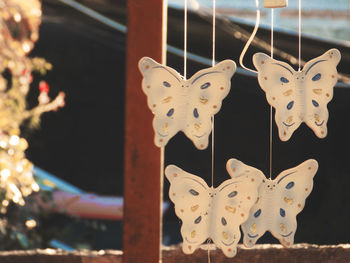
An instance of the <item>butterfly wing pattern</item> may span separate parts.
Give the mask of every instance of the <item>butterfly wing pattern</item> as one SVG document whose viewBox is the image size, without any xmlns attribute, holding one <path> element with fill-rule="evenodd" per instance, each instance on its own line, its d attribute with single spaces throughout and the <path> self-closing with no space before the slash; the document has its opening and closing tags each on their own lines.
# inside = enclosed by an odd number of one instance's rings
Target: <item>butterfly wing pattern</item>
<svg viewBox="0 0 350 263">
<path fill-rule="evenodd" d="M 204 180 L 197 176 L 186 172 L 174 165 L 168 165 L 164 173 L 170 182 L 169 196 L 171 200 L 175 205 L 175 210 L 176 214 L 182 221 L 181 234 L 183 238 L 183 249 L 184 253 L 189 254 L 193 253 L 199 246 L 209 238 L 212 240 L 217 247 L 222 249 L 223 253 L 228 257 L 235 257 L 237 250 L 237 244 L 240 238 L 240 233 L 239 226 L 248 219 L 249 212 L 251 208 L 257 200 L 259 181 L 254 175 L 247 175 L 241 178 L 227 180 L 218 187 L 214 189 L 208 187 Z"/>
<path fill-rule="evenodd" d="M 179 131 L 183 131 L 189 139 L 191 139 L 196 147 L 201 150 L 207 148 L 208 144 L 208 139 L 211 132 L 212 121 L 211 117 L 217 113 L 221 108 L 222 100 L 229 94 L 231 83 L 231 78 L 235 72 L 236 68 L 236 64 L 231 60 L 225 60 L 210 68 L 204 69 L 199 71 L 189 79 L 185 80 L 178 72 L 171 68 L 160 64 L 148 57 L 144 57 L 139 62 L 139 68 L 143 76 L 142 88 L 147 97 L 148 105 L 155 116 L 153 122 L 153 127 L 155 131 L 155 137 L 154 141 L 157 147 L 164 147 L 171 138 Z"/>
<path fill-rule="evenodd" d="M 333 96 L 333 88 L 337 81 L 337 66 L 341 57 L 340 52 L 336 49 L 331 49 L 322 55 L 308 62 L 300 72 L 295 71 L 291 66 L 284 62 L 276 60 L 263 53 L 256 53 L 253 57 L 253 61 L 254 65 L 258 71 L 258 79 L 260 86 L 265 92 L 268 103 L 275 108 L 276 112 L 275 116 L 275 120 L 279 130 L 279 136 L 282 141 L 288 141 L 295 130 L 304 122 L 310 127 L 319 138 L 324 138 L 327 134 L 327 130 L 328 112 L 327 105 Z"/>
<path fill-rule="evenodd" d="M 318 168 L 318 164 L 316 160 L 310 159 L 295 167 L 284 171 L 278 175 L 276 179 L 272 180 L 264 178 L 259 188 L 259 194 L 257 202 L 250 211 L 249 219 L 242 225 L 244 236 L 243 242 L 245 246 L 252 247 L 256 242 L 266 231 L 270 231 L 272 235 L 278 239 L 283 246 L 290 247 L 294 242 L 294 237 L 297 226 L 296 215 L 301 212 L 304 207 L 306 199 L 311 192 L 313 187 L 313 180 Z M 231 165 L 231 169 L 235 167 L 237 171 L 259 171 L 252 167 L 248 166 L 241 162 L 233 159 L 234 165 Z M 237 173 L 232 173 L 231 176 L 237 177 Z"/>
</svg>

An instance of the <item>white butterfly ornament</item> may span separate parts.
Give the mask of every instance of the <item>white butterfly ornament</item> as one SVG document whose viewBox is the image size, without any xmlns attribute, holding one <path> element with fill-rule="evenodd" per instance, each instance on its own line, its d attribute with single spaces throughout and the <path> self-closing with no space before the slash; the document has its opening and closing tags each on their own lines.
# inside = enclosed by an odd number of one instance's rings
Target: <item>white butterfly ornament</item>
<svg viewBox="0 0 350 263">
<path fill-rule="evenodd" d="M 211 132 L 212 122 L 211 117 L 217 113 L 221 108 L 222 100 L 228 95 L 231 84 L 231 79 L 236 69 L 236 64 L 230 60 L 226 60 L 219 63 L 213 67 L 199 71 L 189 79 L 185 80 L 178 72 L 171 68 L 160 64 L 148 57 L 144 57 L 139 62 L 139 68 L 143 76 L 142 88 L 148 99 L 148 105 L 155 116 L 153 122 L 153 126 L 155 133 L 155 137 L 154 141 L 157 147 L 164 147 L 171 138 L 180 131 L 183 131 L 188 138 L 192 140 L 196 147 L 201 150 L 207 148 L 208 144 L 208 138 Z"/>
<path fill-rule="evenodd" d="M 294 237 L 297 227 L 297 223 L 296 218 L 297 214 L 301 212 L 304 207 L 306 199 L 311 192 L 313 187 L 313 180 L 318 168 L 318 164 L 316 160 L 310 159 L 304 162 L 298 166 L 284 171 L 277 176 L 275 180 L 266 179 L 262 172 L 235 159 L 230 159 L 227 164 L 227 168 L 232 178 L 238 178 L 243 175 L 253 173 L 258 173 L 263 182 L 259 188 L 258 200 L 251 210 L 247 221 L 242 226 L 244 237 L 243 242 L 245 246 L 252 247 L 263 234 L 268 230 L 274 237 L 278 239 L 283 246 L 290 247 L 294 242 Z"/>
<path fill-rule="evenodd" d="M 182 221 L 181 234 L 183 238 L 183 252 L 186 254 L 191 254 L 204 242 L 209 238 L 212 240 L 217 247 L 222 249 L 223 253 L 228 257 L 235 257 L 237 250 L 237 245 L 241 235 L 239 227 L 248 217 L 250 209 L 256 201 L 258 196 L 258 187 L 261 182 L 253 173 L 237 179 L 230 179 L 225 181 L 218 188 L 209 187 L 202 178 L 186 172 L 174 165 L 168 165 L 165 171 L 165 174 L 171 184 L 169 192 L 169 196 L 171 200 L 175 205 L 175 210 L 176 214 Z"/>
<path fill-rule="evenodd" d="M 340 52 L 336 49 L 331 49 L 322 55 L 306 63 L 304 67 L 300 72 L 296 71 L 287 63 L 273 59 L 267 55 L 262 53 L 256 53 L 253 57 L 253 62 L 258 72 L 258 80 L 261 87 L 265 92 L 268 103 L 275 108 L 276 112 L 275 116 L 275 120 L 279 130 L 279 136 L 282 141 L 288 141 L 295 130 L 304 122 L 310 127 L 319 138 L 324 138 L 327 134 L 327 123 L 329 115 L 327 105 L 333 96 L 333 88 L 336 84 L 338 75 L 336 67 L 339 62 L 341 57 Z"/>
</svg>

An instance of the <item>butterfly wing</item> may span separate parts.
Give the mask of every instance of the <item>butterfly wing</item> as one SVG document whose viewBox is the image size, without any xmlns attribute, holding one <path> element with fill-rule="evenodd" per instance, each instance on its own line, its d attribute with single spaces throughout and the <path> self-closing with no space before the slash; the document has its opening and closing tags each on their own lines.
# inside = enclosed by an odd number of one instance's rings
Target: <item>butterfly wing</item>
<svg viewBox="0 0 350 263">
<path fill-rule="evenodd" d="M 183 252 L 187 254 L 191 254 L 209 237 L 208 228 L 209 212 L 208 214 L 209 204 L 209 189 L 204 180 L 199 177 L 186 172 L 174 165 L 168 165 L 165 171 L 165 175 L 170 182 L 169 196 L 173 204 L 174 202 L 176 215 L 182 220 L 181 234 L 183 238 Z"/>
<path fill-rule="evenodd" d="M 333 96 L 333 88 L 336 84 L 338 75 L 336 67 L 340 60 L 341 56 L 339 50 L 335 49 L 331 49 L 321 56 L 310 61 L 305 65 L 303 70 L 305 82 L 306 100 L 306 111 L 305 122 L 314 132 L 319 138 L 324 138 L 327 134 L 327 130 L 328 112 L 327 105 Z"/>
<path fill-rule="evenodd" d="M 185 109 L 178 106 L 179 102 L 179 96 L 177 95 L 179 88 L 182 84 L 182 77 L 176 71 L 169 67 L 164 66 L 147 57 L 143 57 L 139 62 L 139 68 L 143 76 L 142 85 L 142 90 L 147 96 L 147 100 L 148 106 L 154 114 L 153 125 L 155 133 L 155 145 L 159 147 L 164 147 L 167 143 L 178 131 L 182 129 L 182 123 L 181 121 L 184 117 Z"/>
<path fill-rule="evenodd" d="M 299 127 L 302 122 L 300 116 L 302 109 L 302 103 L 298 100 L 297 91 L 296 73 L 291 66 L 284 62 L 273 59 L 267 55 L 262 53 L 256 53 L 253 57 L 253 63 L 258 72 L 258 79 L 260 86 L 265 92 L 268 103 L 276 109 L 275 119 L 279 132 L 279 136 L 282 141 L 287 141 L 292 135 L 295 130 Z"/>
<path fill-rule="evenodd" d="M 261 203 L 263 200 L 260 193 L 266 178 L 263 173 L 259 170 L 251 166 L 249 166 L 240 161 L 236 159 L 231 159 L 226 163 L 227 170 L 232 178 L 246 178 L 247 175 L 253 175 L 256 179 L 259 185 L 258 192 L 259 194 L 257 202 L 253 204 L 252 208 L 250 209 L 249 214 L 247 221 L 242 224 L 242 229 L 244 236 L 243 241 L 244 245 L 248 247 L 252 247 L 256 242 L 266 231 L 268 227 L 262 216 L 261 217 L 263 203 Z"/>
<path fill-rule="evenodd" d="M 306 199 L 311 192 L 313 187 L 313 180 L 318 168 L 317 160 L 309 159 L 296 167 L 283 171 L 274 181 L 276 185 L 274 200 L 279 200 L 273 207 L 274 211 L 269 212 L 274 215 L 270 217 L 275 219 L 270 230 L 273 235 L 278 238 L 282 245 L 289 247 L 294 243 L 294 237 L 297 226 L 296 215 L 301 212 L 304 207 Z"/>
<path fill-rule="evenodd" d="M 253 174 L 246 174 L 245 176 L 228 180 L 222 183 L 219 187 L 215 189 L 214 198 L 214 206 L 212 212 L 213 219 L 210 231 L 210 236 L 217 247 L 221 248 L 224 254 L 228 257 L 236 256 L 237 248 L 236 248 L 241 236 L 239 228 L 242 223 L 248 219 L 249 212 L 251 208 L 256 201 L 258 196 L 258 187 L 260 183 L 257 177 Z"/>
<path fill-rule="evenodd" d="M 217 113 L 220 109 L 222 104 L 222 100 L 228 95 L 231 85 L 231 78 L 236 69 L 236 64 L 231 60 L 225 60 L 210 68 L 199 71 L 188 80 L 186 82 L 186 86 L 188 86 L 190 94 L 189 93 L 190 98 L 188 101 L 188 108 L 186 124 L 184 131 L 187 137 L 191 139 L 197 148 L 201 150 L 207 148 L 208 144 L 208 138 L 211 132 L 212 126 L 212 122 L 211 117 Z"/>
</svg>

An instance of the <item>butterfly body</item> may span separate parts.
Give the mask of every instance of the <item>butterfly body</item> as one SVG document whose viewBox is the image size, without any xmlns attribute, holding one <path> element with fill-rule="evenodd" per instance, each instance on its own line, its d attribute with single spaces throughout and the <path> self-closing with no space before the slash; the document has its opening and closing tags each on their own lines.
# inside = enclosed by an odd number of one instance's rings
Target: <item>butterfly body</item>
<svg viewBox="0 0 350 263">
<path fill-rule="evenodd" d="M 180 74 L 170 67 L 164 66 L 147 57 L 140 59 L 139 66 L 140 70 L 143 76 L 142 88 L 147 97 L 148 106 L 155 116 L 153 120 L 153 127 L 155 131 L 155 144 L 159 147 L 165 146 L 170 139 L 179 131 L 183 131 L 188 138 L 190 138 L 198 149 L 205 149 L 208 145 L 208 138 L 211 132 L 212 116 L 216 114 L 221 108 L 222 101 L 229 93 L 231 81 L 230 80 L 235 71 L 236 67 L 235 63 L 230 60 L 226 60 L 219 63 L 214 67 L 202 70 L 198 72 L 189 79 L 184 79 Z"/>
<path fill-rule="evenodd" d="M 304 207 L 306 199 L 311 192 L 313 187 L 313 178 L 317 171 L 318 167 L 317 161 L 310 159 L 295 167 L 284 171 L 277 176 L 275 180 L 267 179 L 260 171 L 259 175 L 262 182 L 259 188 L 258 200 L 251 209 L 248 220 L 242 224 L 242 228 L 244 235 L 243 241 L 245 246 L 252 247 L 267 230 L 282 243 L 281 244 L 287 247 L 291 246 L 294 242 L 294 237 L 297 226 L 297 222 L 296 218 L 297 214 L 301 212 Z M 228 166 L 240 172 L 230 173 L 233 178 L 240 174 L 244 174 L 250 171 L 259 171 L 235 159 L 228 160 Z"/>
<path fill-rule="evenodd" d="M 173 165 L 169 165 L 165 170 L 165 174 L 170 182 L 169 196 L 171 200 L 175 205 L 175 213 L 182 221 L 181 234 L 183 238 L 183 249 L 184 253 L 189 254 L 193 253 L 198 247 L 208 239 L 211 239 L 217 247 L 221 248 L 224 254 L 229 257 L 233 257 L 236 253 L 236 247 L 240 237 L 239 225 L 247 220 L 250 209 L 257 199 L 259 183 L 255 176 L 249 175 L 245 178 L 225 180 L 218 188 L 209 188 L 203 179 L 192 174 L 188 173 Z"/>
<path fill-rule="evenodd" d="M 273 59 L 267 55 L 262 53 L 258 53 L 253 56 L 253 62 L 258 71 L 258 80 L 261 88 L 265 91 L 267 100 L 276 110 L 275 119 L 277 125 L 279 129 L 279 136 L 282 141 L 287 141 L 292 135 L 295 130 L 304 122 L 310 127 L 319 138 L 324 138 L 327 134 L 327 123 L 329 115 L 327 107 L 328 102 L 333 98 L 333 88 L 337 81 L 337 72 L 336 67 L 340 60 L 340 52 L 336 49 L 331 49 L 321 56 L 306 63 L 304 67 L 301 71 L 295 71 L 291 66 L 284 62 Z"/>
</svg>

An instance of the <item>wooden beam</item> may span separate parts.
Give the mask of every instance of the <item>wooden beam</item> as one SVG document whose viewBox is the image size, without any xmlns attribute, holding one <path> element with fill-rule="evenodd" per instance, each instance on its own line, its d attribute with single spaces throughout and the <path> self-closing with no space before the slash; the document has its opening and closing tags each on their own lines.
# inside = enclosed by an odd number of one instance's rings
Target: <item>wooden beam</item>
<svg viewBox="0 0 350 263">
<path fill-rule="evenodd" d="M 162 199 L 162 182 L 160 178 L 160 149 L 154 145 L 154 132 L 152 126 L 153 115 L 147 106 L 146 97 L 141 88 L 142 77 L 138 69 L 138 61 L 144 56 L 149 56 L 161 63 L 163 46 L 162 42 L 163 0 L 127 0 L 128 17 L 127 52 L 126 75 L 126 108 L 125 131 L 124 200 L 123 253 L 123 263 L 148 262 L 156 263 L 160 261 L 161 227 L 161 211 L 160 206 Z"/>
</svg>

